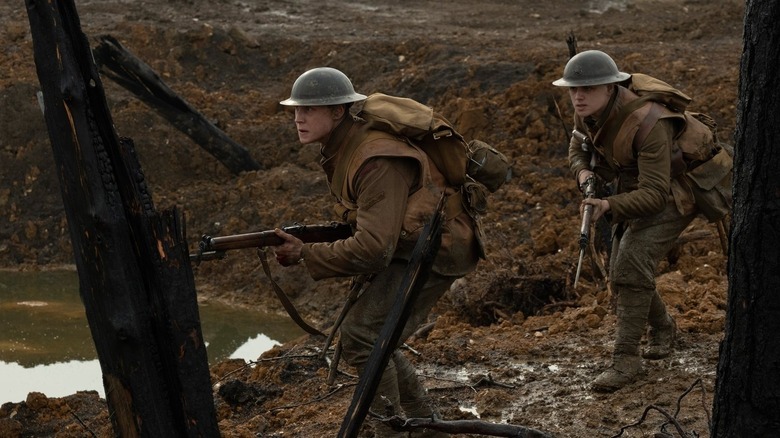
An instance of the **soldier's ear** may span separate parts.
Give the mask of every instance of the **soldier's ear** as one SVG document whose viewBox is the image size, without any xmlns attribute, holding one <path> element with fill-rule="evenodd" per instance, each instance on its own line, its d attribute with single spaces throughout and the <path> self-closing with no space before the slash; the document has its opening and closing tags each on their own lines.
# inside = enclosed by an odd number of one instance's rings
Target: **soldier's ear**
<svg viewBox="0 0 780 438">
<path fill-rule="evenodd" d="M 346 106 L 342 104 L 338 104 L 340 105 L 335 105 L 331 106 L 331 112 L 334 119 L 335 120 L 337 120 L 343 118 L 347 110 L 346 111 Z"/>
</svg>

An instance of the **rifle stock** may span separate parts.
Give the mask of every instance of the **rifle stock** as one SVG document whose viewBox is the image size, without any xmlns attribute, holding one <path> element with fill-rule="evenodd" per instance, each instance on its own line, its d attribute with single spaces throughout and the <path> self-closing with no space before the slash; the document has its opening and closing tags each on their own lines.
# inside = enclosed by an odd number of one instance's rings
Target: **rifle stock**
<svg viewBox="0 0 780 438">
<path fill-rule="evenodd" d="M 190 260 L 197 263 L 204 260 L 223 259 L 227 251 L 232 250 L 283 245 L 284 240 L 276 235 L 273 230 L 262 231 L 215 237 L 203 235 L 199 243 L 197 252 L 190 254 Z M 350 224 L 333 222 L 334 223 L 309 225 L 297 224 L 282 228 L 282 230 L 300 239 L 305 243 L 320 242 L 331 242 L 347 238 L 353 234 Z"/>
</svg>

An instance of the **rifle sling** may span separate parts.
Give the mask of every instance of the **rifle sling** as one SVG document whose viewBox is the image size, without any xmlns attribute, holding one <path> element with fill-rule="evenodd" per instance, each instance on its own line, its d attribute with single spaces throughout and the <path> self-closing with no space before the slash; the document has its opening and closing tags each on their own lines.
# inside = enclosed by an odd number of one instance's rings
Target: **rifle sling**
<svg viewBox="0 0 780 438">
<path fill-rule="evenodd" d="M 258 256 L 261 262 L 264 272 L 271 283 L 275 292 L 288 314 L 296 323 L 300 327 L 309 334 L 316 335 L 325 336 L 325 334 L 305 322 L 296 309 L 293 304 L 281 288 L 272 277 L 269 264 L 268 264 L 265 252 L 261 247 L 257 249 Z"/>
</svg>

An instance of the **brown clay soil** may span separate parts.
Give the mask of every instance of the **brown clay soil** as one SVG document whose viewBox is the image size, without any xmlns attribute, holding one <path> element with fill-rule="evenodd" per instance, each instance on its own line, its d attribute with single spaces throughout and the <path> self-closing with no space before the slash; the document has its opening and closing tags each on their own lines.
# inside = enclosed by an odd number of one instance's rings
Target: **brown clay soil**
<svg viewBox="0 0 780 438">
<path fill-rule="evenodd" d="M 218 235 L 272 228 L 294 222 L 313 223 L 333 220 L 329 195 L 318 162 L 318 147 L 298 144 L 290 116 L 276 103 L 288 96 L 293 79 L 308 68 L 327 65 L 346 71 L 359 91 L 404 95 L 430 104 L 456 123 L 467 137 L 489 141 L 513 159 L 515 178 L 491 197 L 487 223 L 488 255 L 475 272 L 457 283 L 430 315 L 431 325 L 411 340 L 407 351 L 447 420 L 472 419 L 530 427 L 563 437 L 614 436 L 649 412 L 639 426 L 629 428 L 622 436 L 650 436 L 663 430 L 678 435 L 663 413 L 674 416 L 689 436 L 708 436 L 719 343 L 723 332 L 727 289 L 726 264 L 714 226 L 697 220 L 687 232 L 698 238 L 680 245 L 675 256 L 659 265 L 658 286 L 681 330 L 676 352 L 668 359 L 646 362 L 642 380 L 612 394 L 591 393 L 587 385 L 608 362 L 615 321 L 610 294 L 589 261 L 577 290 L 572 285 L 578 253 L 579 195 L 567 170 L 566 149 L 571 110 L 565 91 L 552 86 L 568 58 L 566 35 L 575 34 L 580 50 L 598 48 L 611 53 L 623 71 L 651 73 L 682 89 L 694 98 L 692 109 L 711 114 L 719 124 L 721 138 L 730 141 L 734 130 L 744 5 L 738 0 L 511 0 L 457 1 L 171 0 L 77 0 L 83 32 L 95 43 L 100 35 L 111 35 L 158 72 L 165 82 L 249 151 L 264 169 L 236 176 L 128 92 L 105 78 L 104 84 L 118 135 L 133 139 L 158 211 L 177 206 L 185 212 L 191 241 L 203 233 Z M 40 269 L 73 264 L 63 205 L 46 130 L 36 100 L 37 83 L 28 18 L 22 1 L 0 1 L 0 264 L 8 269 Z M 336 435 L 356 383 L 354 371 L 344 366 L 333 387 L 326 385 L 327 368 L 316 356 L 322 340 L 302 338 L 267 352 L 257 363 L 226 362 L 213 366 L 214 400 L 223 437 L 326 437 Z M 87 391 L 59 399 L 32 392 L 25 402 L 0 406 L 0 437 L 112 437 L 105 401 Z M 200 298 L 282 311 L 251 250 L 194 269 Z M 275 268 L 274 274 L 307 319 L 324 328 L 333 322 L 345 297 L 345 280 L 311 281 L 301 268 Z M 374 436 L 369 421 L 360 436 Z"/>
</svg>

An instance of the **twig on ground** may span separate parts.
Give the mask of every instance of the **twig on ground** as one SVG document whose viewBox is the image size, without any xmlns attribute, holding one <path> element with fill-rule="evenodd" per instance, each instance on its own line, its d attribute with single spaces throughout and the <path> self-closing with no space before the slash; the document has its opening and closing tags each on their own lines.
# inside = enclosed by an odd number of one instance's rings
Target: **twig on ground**
<svg viewBox="0 0 780 438">
<path fill-rule="evenodd" d="M 418 351 L 413 348 L 407 344 L 405 343 L 403 343 L 400 347 L 408 351 L 412 354 L 419 357 L 420 356 L 422 356 L 422 354 Z"/>
<path fill-rule="evenodd" d="M 634 427 L 638 426 L 645 422 L 645 420 L 649 412 L 653 410 L 657 411 L 663 415 L 668 419 L 670 423 L 674 424 L 680 436 L 684 438 L 689 436 L 682 427 L 676 419 L 670 414 L 663 409 L 654 405 L 648 405 L 645 409 L 640 419 L 634 423 L 621 427 L 620 432 L 616 435 L 615 435 L 610 438 L 616 438 L 621 436 L 625 430 Z"/>
<path fill-rule="evenodd" d="M 674 415 L 675 419 L 679 414 L 681 410 L 681 403 L 684 398 L 697 386 L 699 386 L 702 392 L 701 402 L 702 404 L 702 408 L 705 413 L 707 420 L 708 430 L 712 430 L 712 427 L 710 413 L 707 407 L 706 402 L 706 389 L 701 379 L 699 378 L 678 398 L 677 403 L 677 407 Z M 663 425 L 662 428 L 663 431 Z"/>
<path fill-rule="evenodd" d="M 443 388 L 431 388 L 430 391 L 450 389 L 454 389 L 462 387 L 471 389 L 476 392 L 476 388 L 480 386 L 496 386 L 511 389 L 517 388 L 516 386 L 508 384 L 500 383 L 495 381 L 489 373 L 485 376 L 482 376 L 479 380 L 473 383 L 466 383 L 458 380 L 432 376 L 426 376 L 424 377 L 437 380 L 450 382 L 458 384 L 458 386 Z"/>
<path fill-rule="evenodd" d="M 543 314 L 546 311 L 548 311 L 554 308 L 561 307 L 575 307 L 579 305 L 579 302 L 575 300 L 569 301 L 561 301 L 545 305 L 539 312 L 539 314 Z"/>
<path fill-rule="evenodd" d="M 421 325 L 409 338 L 410 340 L 417 339 L 426 338 L 435 325 L 435 321 Z"/>
<path fill-rule="evenodd" d="M 379 418 L 379 420 L 387 424 L 397 431 L 413 431 L 419 429 L 423 429 L 435 430 L 451 434 L 473 434 L 514 438 L 552 438 L 552 435 L 542 431 L 526 427 L 508 424 L 500 424 L 477 420 L 442 420 L 434 417 L 430 418 L 411 418 L 407 419 L 397 416 L 393 416 L 388 418 Z"/>
<path fill-rule="evenodd" d="M 340 391 L 341 389 L 352 386 L 356 386 L 356 383 L 346 383 L 337 385 L 333 390 L 321 396 L 305 402 L 301 403 L 282 406 L 276 407 L 268 410 L 268 412 L 276 412 L 281 410 L 297 408 L 303 406 L 311 404 L 324 400 Z"/>
<path fill-rule="evenodd" d="M 71 414 L 88 433 L 93 437 L 97 438 L 97 436 L 81 419 L 72 409 L 70 410 L 69 410 Z"/>
<path fill-rule="evenodd" d="M 666 417 L 668 421 L 661 425 L 661 432 L 665 435 L 671 435 L 665 429 L 667 425 L 672 424 L 682 438 L 686 438 L 691 437 L 677 421 L 677 417 L 681 410 L 681 402 L 696 386 L 700 386 L 703 392 L 702 401 L 702 405 L 706 413 L 709 431 L 712 428 L 711 420 L 705 404 L 704 399 L 706 392 L 701 379 L 697 379 L 677 400 L 676 410 L 673 416 L 661 408 L 654 405 L 650 405 L 646 407 L 640 419 L 636 422 L 625 426 L 621 428 L 619 433 L 611 438 L 617 438 L 621 436 L 625 430 L 641 425 L 645 420 L 648 414 L 652 410 L 656 410 Z"/>
</svg>

